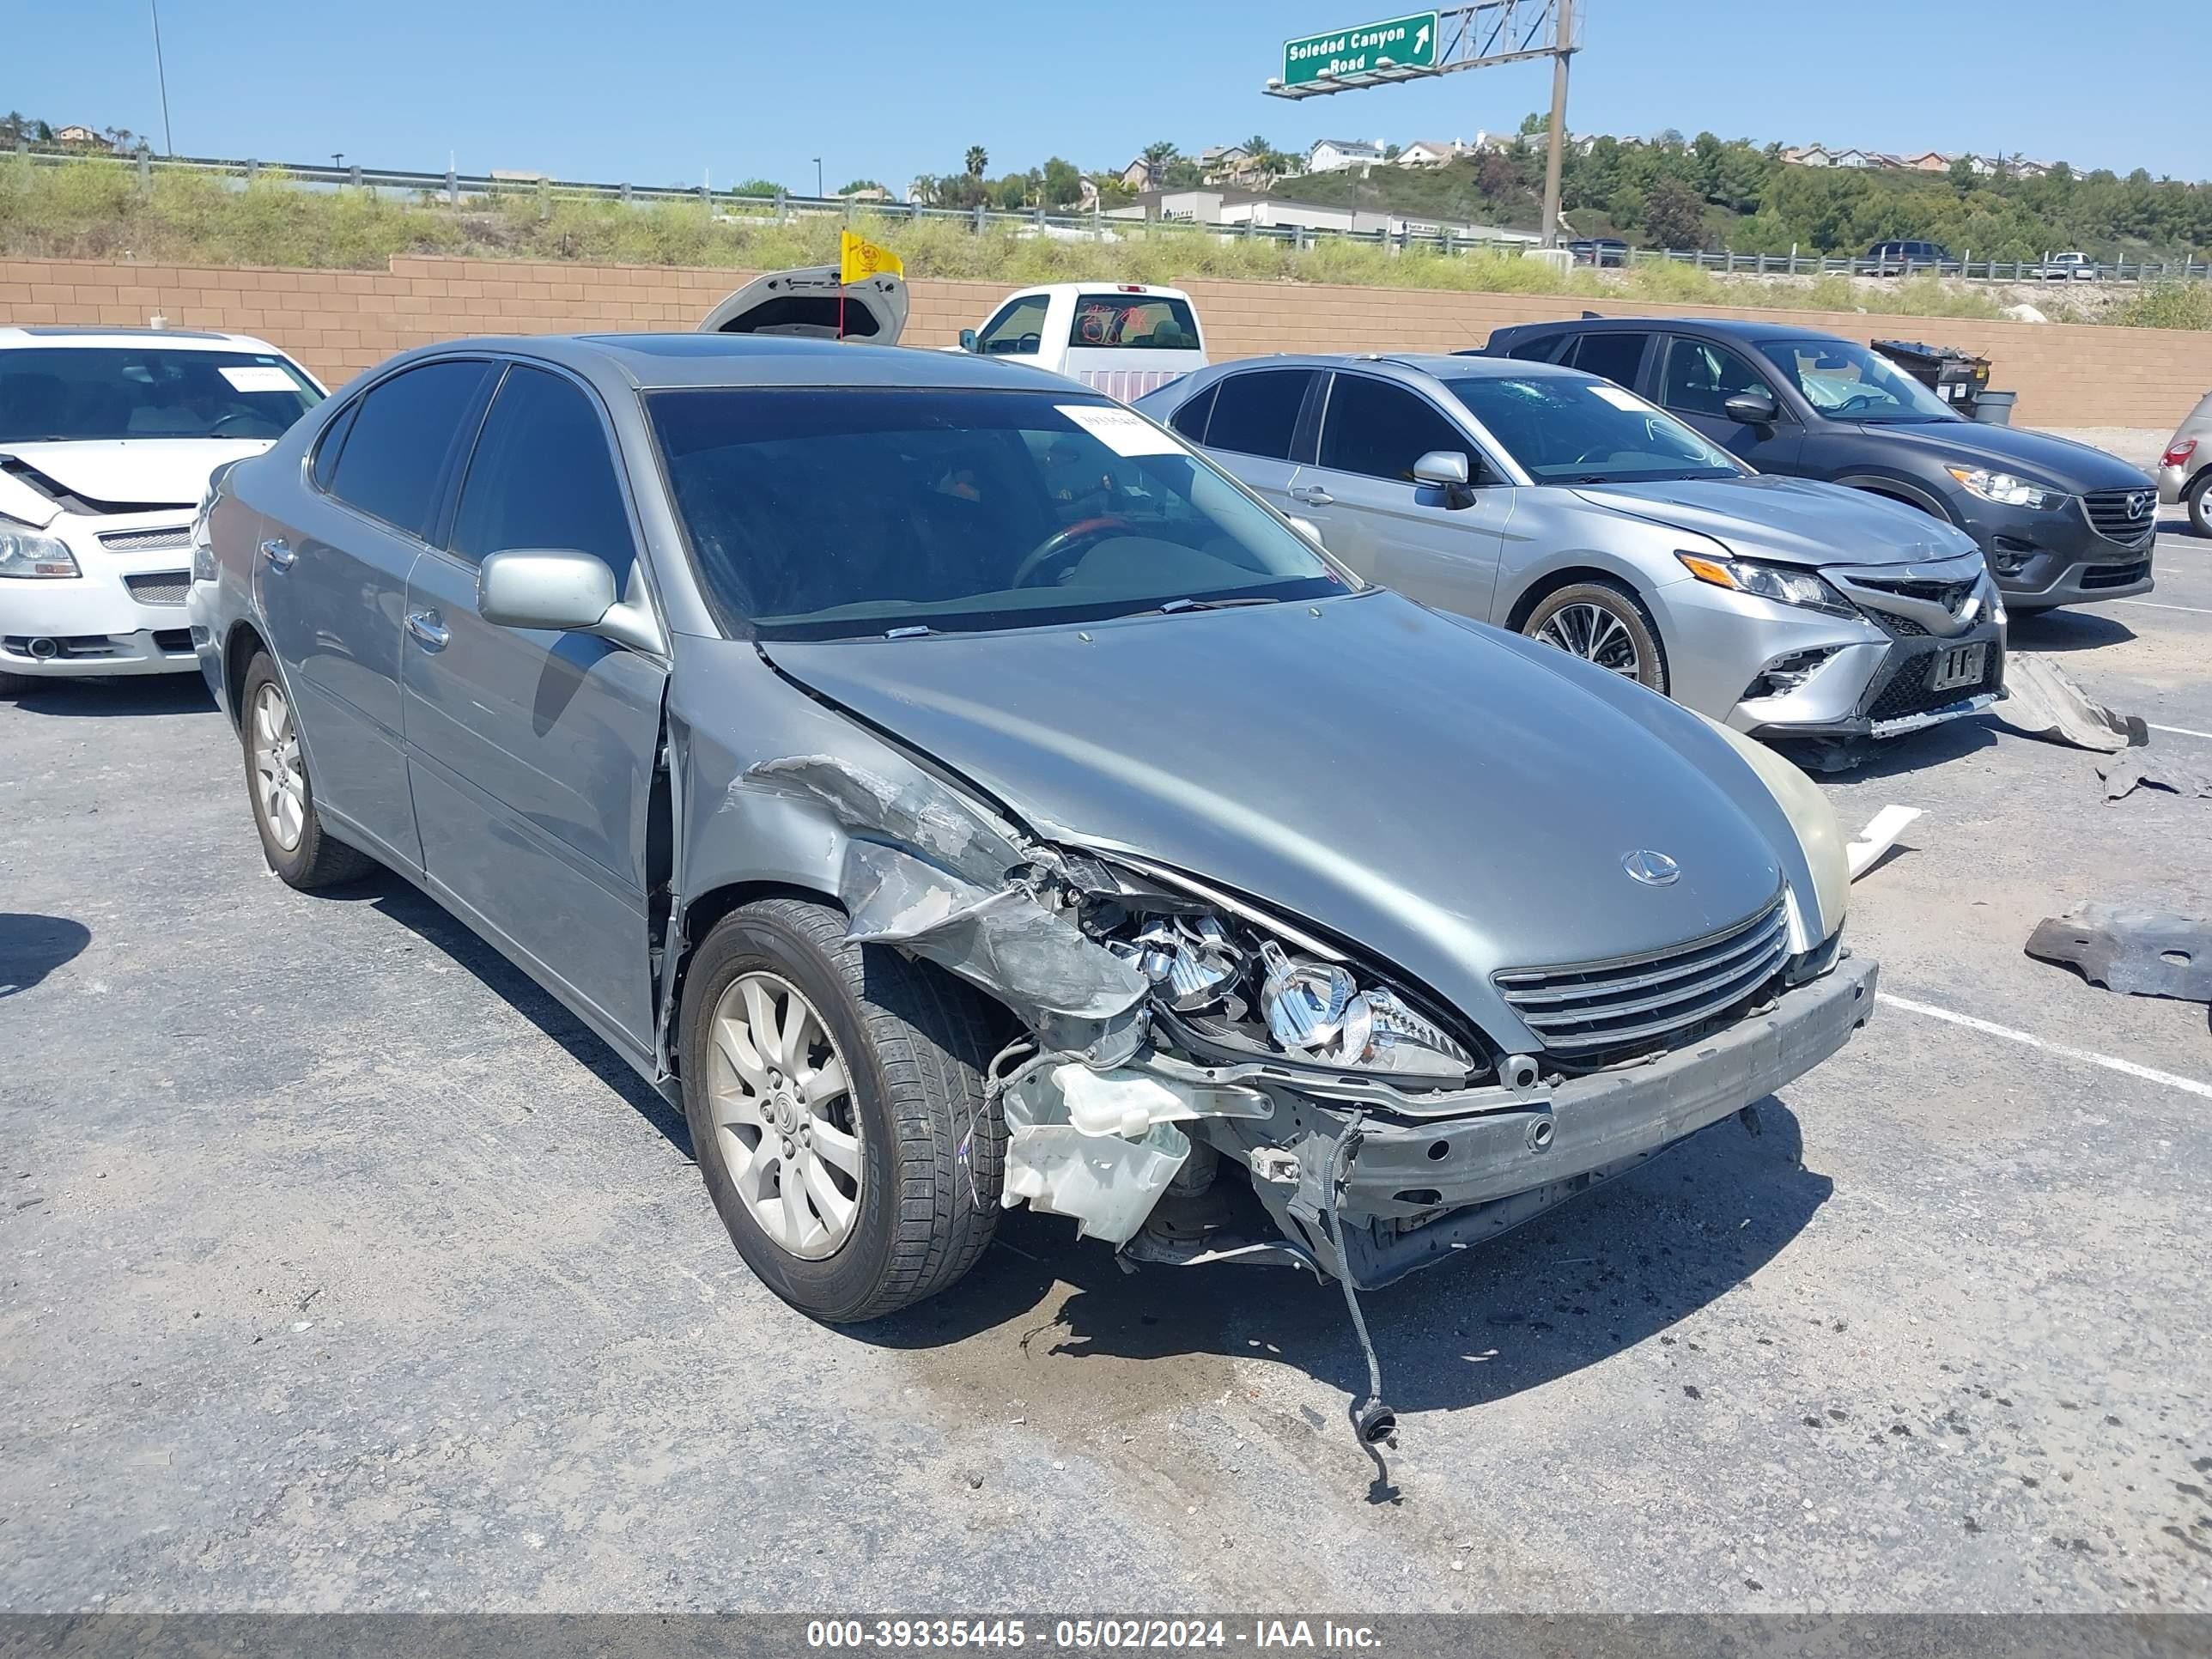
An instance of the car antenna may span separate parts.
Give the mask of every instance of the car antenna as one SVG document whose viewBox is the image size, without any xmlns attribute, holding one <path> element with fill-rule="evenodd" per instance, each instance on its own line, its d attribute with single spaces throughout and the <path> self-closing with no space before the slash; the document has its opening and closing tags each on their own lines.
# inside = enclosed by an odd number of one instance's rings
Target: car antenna
<svg viewBox="0 0 2212 1659">
<path fill-rule="evenodd" d="M 1602 314 L 1586 309 L 1581 313 L 1581 320 L 1603 320 Z"/>
</svg>

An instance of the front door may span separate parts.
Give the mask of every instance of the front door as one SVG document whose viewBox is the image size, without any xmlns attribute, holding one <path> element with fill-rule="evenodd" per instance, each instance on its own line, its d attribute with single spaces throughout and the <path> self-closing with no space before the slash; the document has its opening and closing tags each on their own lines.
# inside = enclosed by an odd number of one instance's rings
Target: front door
<svg viewBox="0 0 2212 1659">
<path fill-rule="evenodd" d="M 1300 469 L 1295 489 L 1302 511 L 1322 526 L 1328 548 L 1363 576 L 1431 605 L 1488 621 L 1507 521 L 1513 513 L 1514 490 L 1486 477 L 1481 453 L 1473 440 L 1430 400 L 1410 387 L 1362 374 L 1341 371 L 1333 376 L 1321 416 L 1317 465 Z M 1413 480 L 1413 468 L 1420 457 L 1435 450 L 1465 455 L 1475 487 L 1461 493 Z"/>
<path fill-rule="evenodd" d="M 1803 444 L 1803 430 L 1766 376 L 1743 355 L 1711 340 L 1674 337 L 1668 342 L 1658 400 L 1666 410 L 1761 472 L 1796 473 Z M 1759 423 L 1743 423 L 1726 410 L 1728 398 L 1751 391 L 1765 393 L 1778 406 L 1775 421 Z"/>
<path fill-rule="evenodd" d="M 608 562 L 620 591 L 636 591 L 639 545 L 611 433 L 591 392 L 550 369 L 512 365 L 494 397 L 461 485 L 450 532 L 418 561 L 408 587 L 403 668 L 404 725 L 426 872 L 434 885 L 589 1018 L 651 1054 L 654 1026 L 649 952 L 647 817 L 659 738 L 665 664 L 587 634 L 513 629 L 486 623 L 477 611 L 477 566 L 489 552 L 517 548 L 579 548 Z"/>
<path fill-rule="evenodd" d="M 341 410 L 319 439 L 310 465 L 310 489 L 282 493 L 293 505 L 283 519 L 264 516 L 253 569 L 260 609 L 295 708 L 319 807 L 380 842 L 382 855 L 418 869 L 422 855 L 404 764 L 399 678 L 403 617 L 407 586 L 463 426 L 475 411 L 493 365 L 477 359 L 434 362 L 392 375 Z"/>
</svg>

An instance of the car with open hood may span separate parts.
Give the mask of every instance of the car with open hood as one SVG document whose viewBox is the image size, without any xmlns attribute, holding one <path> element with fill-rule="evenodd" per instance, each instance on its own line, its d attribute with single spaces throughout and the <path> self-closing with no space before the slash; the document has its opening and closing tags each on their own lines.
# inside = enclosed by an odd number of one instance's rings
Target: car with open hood
<svg viewBox="0 0 2212 1659">
<path fill-rule="evenodd" d="M 394 359 L 221 483 L 208 514 L 212 568 L 192 598 L 207 681 L 237 723 L 252 822 L 276 874 L 312 890 L 382 863 L 413 879 L 530 974 L 686 1114 L 706 1186 L 738 1251 L 778 1295 L 823 1320 L 866 1320 L 944 1289 L 973 1264 L 1007 1203 L 1068 1215 L 1133 1263 L 1278 1262 L 1340 1277 L 1349 1294 L 1457 1253 L 1759 1099 L 1838 1048 L 1873 1010 L 1875 969 L 1842 944 L 1848 863 L 1833 815 L 1807 779 L 1764 750 L 1609 672 L 1367 586 L 1184 441 L 1103 395 L 975 356 L 692 334 L 458 341 Z"/>
<path fill-rule="evenodd" d="M 1994 702 L 2002 684 L 2005 614 L 1978 550 L 1964 534 L 1909 508 L 1824 483 L 1759 476 L 1703 435 L 1614 383 L 1584 373 L 1516 360 L 1398 354 L 1354 357 L 1278 356 L 1217 367 L 1140 401 L 1138 407 L 1188 436 L 1283 512 L 1298 515 L 1358 574 L 1423 602 L 1513 630 L 1632 679 L 1740 730 L 1768 737 L 1886 738 L 1973 714 Z"/>
<path fill-rule="evenodd" d="M 1963 532 L 1980 550 L 2014 613 L 2139 595 L 2153 590 L 2156 486 L 2145 472 L 2099 449 L 2044 433 L 1970 420 L 1867 344 L 1816 331 L 1740 319 L 1583 318 L 1497 329 L 1478 355 L 1569 366 L 1604 377 L 1656 404 L 1764 474 L 1832 482 L 1905 504 Z"/>
<path fill-rule="evenodd" d="M 313 376 L 276 348 L 250 337 L 176 330 L 24 325 L 0 327 L 0 692 L 19 692 L 50 678 L 191 672 L 197 664 L 185 619 L 194 515 L 214 471 L 264 450 L 325 394 Z"/>
</svg>

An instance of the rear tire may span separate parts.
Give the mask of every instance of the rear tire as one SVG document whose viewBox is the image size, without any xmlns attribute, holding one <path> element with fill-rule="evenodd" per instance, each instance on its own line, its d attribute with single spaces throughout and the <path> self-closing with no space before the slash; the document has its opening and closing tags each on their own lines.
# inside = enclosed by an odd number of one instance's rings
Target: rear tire
<svg viewBox="0 0 2212 1659">
<path fill-rule="evenodd" d="M 1591 580 L 1560 588 L 1541 600 L 1522 625 L 1522 635 L 1606 667 L 1665 696 L 1668 691 L 1668 676 L 1663 648 L 1654 621 L 1639 599 L 1626 586 L 1608 581 Z"/>
<path fill-rule="evenodd" d="M 330 837 L 321 824 L 289 697 L 269 655 L 258 652 L 249 665 L 240 698 L 240 732 L 249 799 L 266 862 L 281 880 L 298 890 L 314 890 L 358 879 L 373 870 L 375 862 L 364 853 Z"/>
<path fill-rule="evenodd" d="M 2193 479 L 2185 495 L 2190 526 L 2194 533 L 2200 538 L 2212 538 L 2212 468 L 2206 468 Z"/>
<path fill-rule="evenodd" d="M 798 1310 L 828 1323 L 859 1322 L 896 1311 L 948 1287 L 971 1268 L 992 1237 L 999 1209 L 1006 1142 L 1005 1121 L 983 1087 L 991 1026 L 981 996 L 949 975 L 882 946 L 859 946 L 845 939 L 846 918 L 832 908 L 794 898 L 772 898 L 733 910 L 700 944 L 685 976 L 679 1025 L 685 1109 L 696 1158 L 711 1198 L 741 1256 L 767 1286 Z M 779 1043 L 795 1002 L 803 1002 L 807 1036 Z M 748 989 L 769 1000 L 763 1018 L 746 1000 Z M 797 1200 L 787 1200 L 784 1175 L 794 1170 Z M 839 1069 L 832 1087 L 816 1086 L 832 1066 Z"/>
</svg>

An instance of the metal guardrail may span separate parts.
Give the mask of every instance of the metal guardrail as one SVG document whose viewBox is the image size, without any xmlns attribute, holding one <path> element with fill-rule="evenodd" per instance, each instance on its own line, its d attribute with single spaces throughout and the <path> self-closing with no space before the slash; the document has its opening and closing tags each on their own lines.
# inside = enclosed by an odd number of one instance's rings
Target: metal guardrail
<svg viewBox="0 0 2212 1659">
<path fill-rule="evenodd" d="M 634 204 L 695 203 L 732 220 L 866 213 L 891 222 L 934 220 L 1073 240 L 1133 239 L 1159 231 L 1273 242 L 1303 250 L 1324 240 L 1459 254 L 1522 255 L 1534 249 L 1529 240 L 1480 236 L 1400 214 L 1396 229 L 1361 230 L 1115 218 L 1104 213 L 950 207 L 777 193 L 772 198 L 697 187 L 644 185 L 550 179 L 187 157 L 112 156 L 19 146 L 14 153 L 36 164 L 106 163 L 136 168 L 143 179 L 157 171 L 214 176 L 241 184 L 273 172 L 303 189 L 396 189 L 461 206 L 466 198 L 582 198 Z M 1941 276 L 1972 281 L 2108 281 L 2130 283 L 2212 280 L 2212 255 L 2205 260 L 2094 262 L 2086 266 L 2048 261 L 1954 260 L 1936 263 L 1801 253 L 1756 254 L 1722 250 L 1607 249 L 1603 264 L 1678 263 L 1725 274 L 1769 276 Z"/>
</svg>

